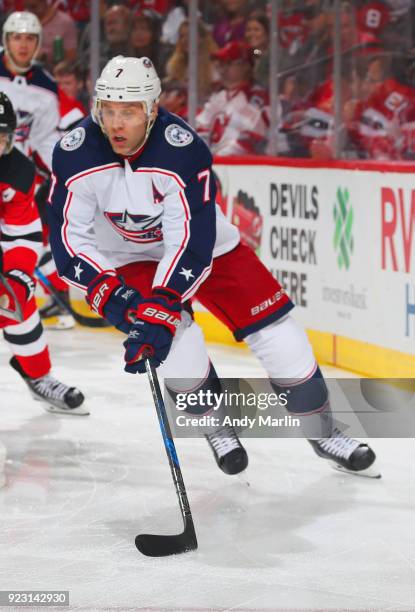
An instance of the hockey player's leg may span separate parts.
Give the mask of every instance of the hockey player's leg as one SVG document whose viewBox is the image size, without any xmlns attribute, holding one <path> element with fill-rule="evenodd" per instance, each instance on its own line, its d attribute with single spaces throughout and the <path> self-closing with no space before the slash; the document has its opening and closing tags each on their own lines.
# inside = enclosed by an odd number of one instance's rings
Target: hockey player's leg
<svg viewBox="0 0 415 612">
<path fill-rule="evenodd" d="M 47 295 L 46 301 L 39 310 L 40 317 L 44 319 L 49 329 L 54 329 L 58 330 L 71 329 L 75 327 L 75 321 L 71 314 L 61 306 L 51 294 L 45 284 L 40 281 Z M 39 269 L 57 291 L 60 299 L 64 303 L 69 302 L 69 289 L 67 285 L 58 275 L 49 245 L 45 247 L 38 265 Z"/>
<path fill-rule="evenodd" d="M 28 387 L 33 398 L 44 403 L 46 410 L 55 413 L 77 415 L 86 415 L 90 413 L 83 405 L 84 397 L 80 390 L 75 387 L 70 387 L 56 379 L 50 374 L 51 366 L 48 348 L 34 298 L 33 297 L 24 310 L 24 322 L 16 324 L 8 325 L 3 328 L 3 335 L 13 354 L 10 364 L 14 370 L 18 372 Z"/>
<path fill-rule="evenodd" d="M 273 388 L 279 393 L 289 391 L 287 408 L 289 412 L 299 418 L 304 434 L 317 454 L 350 472 L 360 472 L 370 467 L 375 460 L 375 454 L 368 445 L 350 438 L 334 427 L 328 392 L 323 376 L 315 360 L 312 349 L 304 330 L 292 317 L 288 315 L 257 332 L 246 337 L 246 341 L 261 362 L 269 375 Z"/>
<path fill-rule="evenodd" d="M 182 312 L 182 325 L 178 331 L 167 359 L 159 369 L 160 374 L 168 381 L 168 389 L 170 397 L 174 403 L 178 393 L 186 393 L 191 392 L 196 394 L 202 392 L 221 393 L 221 384 L 215 370 L 208 357 L 202 332 L 198 325 L 194 323 L 187 312 Z M 248 466 L 248 456 L 233 428 L 228 426 L 218 427 L 204 427 L 204 434 L 211 448 L 217 463 L 221 470 L 227 474 L 236 474 L 241 472 Z M 196 417 L 205 416 L 213 412 L 212 407 L 200 406 L 195 406 L 186 410 L 189 415 Z M 215 411 L 215 416 L 222 422 L 224 416 L 221 411 Z"/>
</svg>

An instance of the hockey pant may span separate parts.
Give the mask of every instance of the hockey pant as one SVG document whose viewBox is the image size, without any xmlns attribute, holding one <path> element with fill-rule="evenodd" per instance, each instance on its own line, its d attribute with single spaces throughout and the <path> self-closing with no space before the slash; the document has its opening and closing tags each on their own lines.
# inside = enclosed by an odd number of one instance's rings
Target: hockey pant
<svg viewBox="0 0 415 612">
<path fill-rule="evenodd" d="M 27 304 L 23 311 L 23 321 L 20 323 L 13 323 L 3 327 L 3 335 L 11 350 L 24 372 L 31 378 L 39 378 L 49 373 L 51 366 L 48 347 L 46 343 L 45 336 L 38 312 L 34 296 Z"/>
</svg>

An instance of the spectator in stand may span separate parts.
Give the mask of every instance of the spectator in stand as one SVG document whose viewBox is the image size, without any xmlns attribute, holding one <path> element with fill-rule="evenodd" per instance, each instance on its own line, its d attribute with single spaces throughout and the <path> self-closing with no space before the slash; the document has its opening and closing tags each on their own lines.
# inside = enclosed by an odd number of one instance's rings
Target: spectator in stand
<svg viewBox="0 0 415 612">
<path fill-rule="evenodd" d="M 68 97 L 76 100 L 81 106 L 85 114 L 87 108 L 89 108 L 89 99 L 86 91 L 85 76 L 78 63 L 71 63 L 63 61 L 56 65 L 53 71 L 53 75 L 57 82 L 60 89 L 63 90 Z"/>
<path fill-rule="evenodd" d="M 131 21 L 132 14 L 128 8 L 120 4 L 116 4 L 107 9 L 104 16 L 104 33 L 107 44 L 107 49 L 105 62 L 117 55 L 129 55 L 130 45 Z"/>
<path fill-rule="evenodd" d="M 389 9 L 390 19 L 383 38 L 387 48 L 394 51 L 398 50 L 409 50 L 414 46 L 412 17 L 411 13 L 414 7 L 413 0 L 383 0 Z"/>
<path fill-rule="evenodd" d="M 172 47 L 177 44 L 178 36 L 178 31 L 181 24 L 187 17 L 187 0 L 127 0 L 126 5 L 136 13 L 140 13 L 148 10 L 156 13 L 162 22 L 162 30 L 161 39 L 164 44 Z"/>
<path fill-rule="evenodd" d="M 198 101 L 203 104 L 211 92 L 213 82 L 216 80 L 213 63 L 211 57 L 217 47 L 211 35 L 203 23 L 199 21 L 198 28 L 199 43 L 198 50 Z M 188 81 L 188 43 L 189 27 L 187 19 L 179 28 L 179 38 L 174 51 L 167 63 L 166 68 L 166 74 L 168 79 L 185 83 Z"/>
<path fill-rule="evenodd" d="M 391 15 L 388 7 L 383 0 L 358 0 L 355 7 L 357 26 L 360 31 L 372 34 L 377 39 L 381 38 L 384 33 L 385 29 L 390 21 Z"/>
<path fill-rule="evenodd" d="M 130 46 L 131 48 L 130 55 L 137 57 L 149 57 L 152 61 L 159 75 L 163 77 L 166 57 L 166 50 L 164 45 L 160 42 L 161 28 L 161 19 L 154 11 L 145 10 L 134 17 L 132 23 L 130 38 Z"/>
<path fill-rule="evenodd" d="M 310 18 L 309 7 L 305 8 L 301 6 L 294 9 L 289 3 L 280 12 L 278 16 L 279 40 L 279 65 L 280 71 L 288 70 L 295 66 L 302 63 L 306 43 L 310 35 L 310 30 L 308 20 Z"/>
<path fill-rule="evenodd" d="M 223 18 L 219 20 L 216 24 L 213 31 L 213 37 L 219 47 L 222 47 L 231 41 L 244 41 L 246 20 L 249 9 L 248 0 L 221 0 L 222 7 L 225 14 Z"/>
<path fill-rule="evenodd" d="M 128 56 L 130 53 L 130 38 L 132 14 L 130 10 L 125 5 L 115 4 L 107 8 L 105 2 L 101 0 L 100 9 L 101 13 L 101 31 L 99 57 L 100 66 L 101 70 L 105 64 L 113 57 L 117 55 L 123 55 Z M 80 39 L 78 47 L 78 61 L 83 66 L 88 66 L 90 58 L 90 27 L 88 23 Z"/>
<path fill-rule="evenodd" d="M 360 103 L 365 103 L 380 85 L 380 84 L 388 79 L 391 73 L 390 58 L 386 55 L 379 56 L 370 57 L 362 68 L 363 73 L 359 99 Z"/>
<path fill-rule="evenodd" d="M 269 82 L 269 20 L 265 14 L 255 13 L 250 15 L 246 22 L 245 33 L 245 41 L 252 50 L 254 59 L 254 80 L 265 88 L 268 88 Z"/>
<path fill-rule="evenodd" d="M 212 55 L 218 60 L 221 74 L 222 89 L 211 95 L 196 119 L 196 127 L 201 136 L 205 139 L 214 154 L 219 155 L 240 155 L 255 154 L 263 152 L 265 146 L 268 127 L 268 118 L 266 112 L 266 107 L 268 102 L 266 91 L 261 87 L 253 83 L 253 59 L 251 50 L 245 43 L 233 41 Z"/>
<path fill-rule="evenodd" d="M 164 16 L 164 20 L 162 28 L 162 34 L 161 39 L 164 44 L 174 46 L 178 42 L 179 32 L 180 25 L 187 19 L 186 2 L 180 0 L 170 2 L 170 9 Z"/>
<path fill-rule="evenodd" d="M 25 10 L 34 13 L 38 18 L 42 25 L 42 45 L 38 57 L 45 65 L 49 70 L 55 64 L 64 59 L 68 61 L 74 61 L 76 57 L 77 47 L 77 32 L 75 24 L 71 16 L 60 9 L 60 0 L 49 3 L 45 0 L 24 0 Z M 58 44 L 54 41 L 56 39 L 60 40 Z"/>
<path fill-rule="evenodd" d="M 330 76 L 332 55 L 332 36 L 330 7 L 327 0 L 305 0 L 304 16 L 309 34 L 305 42 L 298 55 L 295 56 L 295 61 L 289 67 L 296 65 L 307 66 L 308 76 L 310 87 L 310 91 L 326 80 Z"/>
<path fill-rule="evenodd" d="M 332 159 L 335 153 L 334 130 L 334 90 L 332 76 L 313 91 L 307 100 L 301 105 L 297 99 L 297 104 L 285 118 L 282 130 L 287 139 L 289 156 L 318 159 L 322 161 Z M 347 130 L 350 112 L 346 111 L 351 103 L 355 103 L 359 97 L 359 91 L 360 81 L 359 76 L 351 61 L 342 61 L 342 77 L 341 82 L 342 120 L 341 125 L 337 127 L 336 134 L 337 138 L 341 144 L 342 157 L 356 157 L 356 147 L 349 139 Z"/>
<path fill-rule="evenodd" d="M 187 87 L 184 83 L 177 81 L 166 79 L 164 79 L 162 83 L 162 93 L 160 99 L 160 105 L 170 112 L 174 113 L 185 120 L 187 120 L 188 109 L 187 108 Z"/>
<path fill-rule="evenodd" d="M 370 52 L 379 51 L 381 42 L 378 36 L 378 30 L 366 28 L 362 29 L 359 26 L 370 18 L 367 7 L 366 8 L 366 18 L 364 17 L 365 11 L 356 17 L 355 8 L 350 2 L 343 2 L 341 9 L 340 24 L 340 44 L 342 53 L 353 52 L 356 57 L 366 55 Z M 332 12 L 331 23 L 331 27 L 332 31 L 331 36 L 332 41 L 334 41 L 334 16 Z M 334 47 L 331 52 L 334 53 Z"/>
<path fill-rule="evenodd" d="M 66 0 L 66 4 L 68 11 L 75 23 L 78 31 L 78 35 L 81 34 L 88 23 L 90 19 L 90 0 Z"/>
<path fill-rule="evenodd" d="M 350 131 L 358 147 L 360 156 L 371 159 L 392 160 L 413 159 L 415 154 L 414 140 L 415 114 L 415 89 L 397 77 L 392 63 L 382 57 L 372 59 L 369 63 L 366 75 L 362 89 L 365 96 L 360 103 L 355 107 L 354 120 Z"/>
</svg>

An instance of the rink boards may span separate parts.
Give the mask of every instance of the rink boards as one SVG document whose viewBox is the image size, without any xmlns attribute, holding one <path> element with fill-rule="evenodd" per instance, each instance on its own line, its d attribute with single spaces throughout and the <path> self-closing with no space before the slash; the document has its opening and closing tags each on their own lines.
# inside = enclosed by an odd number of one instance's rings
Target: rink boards
<svg viewBox="0 0 415 612">
<path fill-rule="evenodd" d="M 413 376 L 415 361 L 414 341 L 415 331 L 415 284 L 411 278 L 414 266 L 415 187 L 413 177 L 415 164 L 381 164 L 373 162 L 320 162 L 259 158 L 224 158 L 217 160 L 216 169 L 221 181 L 224 209 L 228 217 L 239 225 L 243 236 L 257 252 L 264 263 L 282 282 L 297 305 L 297 315 L 309 331 L 316 350 L 324 361 L 375 376 Z"/>
</svg>

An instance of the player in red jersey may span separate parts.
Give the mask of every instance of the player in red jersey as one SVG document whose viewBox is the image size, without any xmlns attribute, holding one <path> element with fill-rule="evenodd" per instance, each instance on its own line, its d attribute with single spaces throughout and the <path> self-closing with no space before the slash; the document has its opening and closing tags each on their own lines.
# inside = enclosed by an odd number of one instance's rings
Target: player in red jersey
<svg viewBox="0 0 415 612">
<path fill-rule="evenodd" d="M 32 162 L 13 146 L 16 117 L 9 99 L 4 93 L 0 92 L 0 250 L 1 257 L 0 300 L 0 327 L 13 355 L 10 364 L 20 375 L 27 385 L 34 399 L 44 402 L 47 410 L 54 413 L 86 415 L 88 411 L 83 406 L 84 396 L 77 388 L 68 386 L 54 378 L 50 373 L 51 367 L 49 353 L 34 296 L 35 284 L 33 278 L 35 266 L 42 244 L 42 229 L 37 209 L 34 202 L 35 169 Z"/>
</svg>

